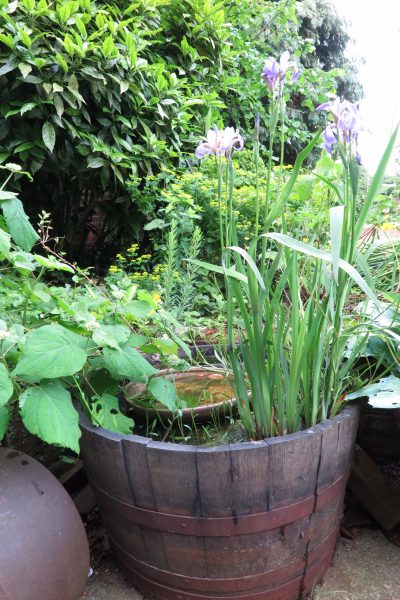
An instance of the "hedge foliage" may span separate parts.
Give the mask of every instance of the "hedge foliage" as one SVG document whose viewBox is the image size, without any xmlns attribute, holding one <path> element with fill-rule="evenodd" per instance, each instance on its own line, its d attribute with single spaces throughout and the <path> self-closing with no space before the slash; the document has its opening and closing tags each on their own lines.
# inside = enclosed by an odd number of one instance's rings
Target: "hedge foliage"
<svg viewBox="0 0 400 600">
<path fill-rule="evenodd" d="M 0 162 L 15 162 L 34 175 L 34 184 L 21 183 L 20 195 L 32 217 L 42 210 L 51 212 L 55 233 L 65 236 L 64 246 L 72 259 L 95 254 L 100 262 L 99 249 L 140 238 L 147 215 L 146 206 L 134 201 L 145 177 L 159 172 L 162 168 L 183 165 L 190 162 L 195 141 L 215 122 L 251 127 L 255 111 L 269 111 L 259 75 L 265 56 L 288 48 L 300 63 L 314 53 L 312 40 L 301 38 L 297 7 L 295 0 L 272 2 L 245 0 L 146 0 L 103 2 L 99 0 L 0 0 Z M 337 71 L 323 72 L 316 59 L 305 71 L 289 104 L 293 124 L 287 132 L 289 146 L 302 143 L 309 133 L 302 114 L 324 99 L 326 91 L 334 91 Z"/>
</svg>

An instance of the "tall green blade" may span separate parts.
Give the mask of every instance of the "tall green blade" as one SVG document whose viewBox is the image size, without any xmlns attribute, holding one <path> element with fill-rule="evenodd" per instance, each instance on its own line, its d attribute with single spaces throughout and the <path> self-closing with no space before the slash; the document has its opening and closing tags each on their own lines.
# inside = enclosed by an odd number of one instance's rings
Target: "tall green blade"
<svg viewBox="0 0 400 600">
<path fill-rule="evenodd" d="M 380 190 L 387 166 L 389 162 L 397 137 L 400 123 L 398 124 L 391 137 L 374 176 L 371 182 L 366 199 L 363 206 L 356 224 L 354 232 L 355 232 L 355 240 L 358 240 L 364 226 L 366 224 L 368 215 L 371 207 L 374 202 L 376 197 Z"/>
</svg>

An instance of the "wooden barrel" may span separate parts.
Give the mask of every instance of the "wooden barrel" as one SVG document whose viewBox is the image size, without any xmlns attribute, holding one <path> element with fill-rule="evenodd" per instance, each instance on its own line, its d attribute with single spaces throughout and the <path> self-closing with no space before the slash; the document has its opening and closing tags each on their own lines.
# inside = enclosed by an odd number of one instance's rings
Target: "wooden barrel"
<svg viewBox="0 0 400 600">
<path fill-rule="evenodd" d="M 122 436 L 92 426 L 83 418 L 82 456 L 105 523 L 113 550 L 121 566 L 136 588 L 148 598 L 155 600 L 296 600 L 311 589 L 323 575 L 331 561 L 337 539 L 343 506 L 343 500 L 358 423 L 358 410 L 353 407 L 344 410 L 340 415 L 314 428 L 274 439 L 213 447 L 191 446 L 160 442 L 134 435 Z"/>
<path fill-rule="evenodd" d="M 370 457 L 379 465 L 389 464 L 400 460 L 400 409 L 378 409 L 367 405 L 362 408 L 359 428 L 357 438 L 357 442 Z"/>
</svg>

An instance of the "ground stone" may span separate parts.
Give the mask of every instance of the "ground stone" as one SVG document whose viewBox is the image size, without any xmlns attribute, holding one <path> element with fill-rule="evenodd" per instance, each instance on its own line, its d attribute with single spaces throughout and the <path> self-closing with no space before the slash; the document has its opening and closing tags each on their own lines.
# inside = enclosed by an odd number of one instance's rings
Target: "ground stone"
<svg viewBox="0 0 400 600">
<path fill-rule="evenodd" d="M 322 583 L 316 589 L 313 596 L 313 600 L 400 600 L 400 548 L 389 541 L 379 529 L 360 529 L 354 541 L 340 539 L 337 546 L 333 563 L 327 572 Z"/>
</svg>

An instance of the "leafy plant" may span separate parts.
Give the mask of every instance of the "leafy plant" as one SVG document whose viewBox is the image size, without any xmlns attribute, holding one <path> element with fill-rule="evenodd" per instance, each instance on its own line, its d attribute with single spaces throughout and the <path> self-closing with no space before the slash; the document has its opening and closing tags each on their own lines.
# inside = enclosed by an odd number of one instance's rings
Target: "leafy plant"
<svg viewBox="0 0 400 600">
<path fill-rule="evenodd" d="M 53 252 L 47 255 L 30 253 L 32 245 L 39 237 L 32 228 L 17 195 L 4 190 L 8 177 L 0 190 L 0 202 L 5 204 L 5 221 L 0 230 L 0 259 L 2 267 L 0 282 L 0 303 L 2 310 L 0 325 L 0 440 L 6 434 L 11 412 L 18 410 L 27 429 L 47 442 L 79 451 L 79 438 L 78 413 L 72 401 L 80 401 L 84 410 L 96 425 L 102 425 L 114 431 L 129 433 L 134 422 L 120 412 L 117 394 L 119 383 L 130 379 L 149 382 L 153 394 L 163 403 L 162 393 L 150 383 L 157 371 L 145 357 L 145 353 L 156 353 L 161 356 L 176 355 L 179 345 L 189 354 L 184 344 L 173 334 L 174 341 L 169 338 L 165 319 L 168 315 L 164 310 L 162 318 L 158 312 L 159 307 L 152 295 L 134 286 L 123 292 L 97 285 L 84 274 Z M 76 288 L 71 285 L 59 286 L 44 283 L 44 277 L 55 271 L 63 271 L 73 276 L 72 282 L 79 280 L 78 273 L 85 283 Z M 11 175 L 18 170 L 15 165 L 7 165 Z M 9 213 L 14 215 L 7 232 Z M 41 242 L 45 249 L 48 236 Z"/>
<path fill-rule="evenodd" d="M 318 108 L 330 110 L 333 116 L 322 135 L 325 148 L 330 155 L 335 145 L 342 163 L 343 182 L 340 187 L 326 177 L 320 177 L 340 204 L 330 208 L 330 228 L 331 248 L 326 251 L 289 236 L 285 215 L 287 203 L 293 191 L 302 164 L 319 140 L 319 135 L 298 155 L 288 182 L 279 181 L 277 194 L 272 203 L 271 192 L 273 138 L 279 118 L 284 123 L 284 84 L 291 64 L 283 54 L 279 63 L 272 58 L 267 59 L 263 74 L 271 95 L 271 114 L 277 116 L 270 123 L 270 149 L 265 199 L 256 209 L 255 238 L 247 250 L 237 245 L 236 221 L 233 210 L 233 173 L 231 156 L 235 146 L 230 129 L 210 131 L 205 142 L 198 147 L 196 154 L 213 154 L 218 167 L 218 198 L 222 267 L 201 263 L 197 264 L 224 276 L 226 289 L 226 311 L 228 327 L 229 359 L 233 374 L 239 412 L 243 426 L 250 440 L 294 432 L 304 425 L 309 427 L 334 415 L 341 409 L 348 390 L 353 386 L 351 369 L 366 346 L 370 334 L 376 326 L 364 310 L 359 313 L 357 319 L 345 313 L 353 286 L 357 285 L 379 310 L 380 304 L 372 288 L 373 280 L 370 276 L 367 283 L 356 269 L 357 263 L 366 264 L 357 244 L 379 190 L 397 135 L 397 129 L 393 134 L 369 188 L 360 211 L 357 206 L 358 180 L 358 164 L 355 154 L 357 134 L 361 126 L 357 105 L 337 99 Z M 282 220 L 282 232 L 269 232 L 269 228 L 279 214 Z M 228 174 L 227 193 L 223 201 L 222 178 L 224 164 Z M 258 160 L 258 145 L 256 139 L 256 165 Z M 281 161 L 284 156 L 282 139 Z"/>
<path fill-rule="evenodd" d="M 196 77 L 199 66 L 210 78 L 221 69 L 213 57 L 229 50 L 224 43 L 228 30 L 213 2 L 188 3 L 192 17 L 178 33 L 175 19 L 180 3 L 160 0 L 142 0 L 128 6 L 84 0 L 58 0 L 49 6 L 45 0 L 13 2 L 2 0 L 0 16 L 0 80 L 2 84 L 0 99 L 0 160 L 16 157 L 34 176 L 34 186 L 22 186 L 22 198 L 29 201 L 32 212 L 52 209 L 55 230 L 66 235 L 66 247 L 72 259 L 89 249 L 86 228 L 96 214 L 96 237 L 99 244 L 109 240 L 116 228 L 122 225 L 129 234 L 137 233 L 131 217 L 140 217 L 140 205 L 132 212 L 124 181 L 150 174 L 181 154 L 183 144 L 190 130 L 200 132 L 199 113 L 221 105 L 216 93 Z M 186 41 L 191 31 L 199 52 Z M 214 49 L 205 55 L 201 53 L 205 47 Z M 115 200 L 120 210 L 115 212 Z"/>
<path fill-rule="evenodd" d="M 147 199 L 142 195 L 143 180 L 163 169 L 192 162 L 189 154 L 193 138 L 203 134 L 204 124 L 225 120 L 248 125 L 257 111 L 266 116 L 265 95 L 258 74 L 266 53 L 289 44 L 299 61 L 307 65 L 290 99 L 291 122 L 286 129 L 285 137 L 293 148 L 310 137 L 304 118 L 307 111 L 321 101 L 325 93 L 335 91 L 338 70 L 323 71 L 309 34 L 305 40 L 301 32 L 303 3 L 291 1 L 271 2 L 200 0 L 140 0 L 128 6 L 118 3 L 105 4 L 99 0 L 56 0 L 52 5 L 43 0 L 0 1 L 0 161 L 17 160 L 35 177 L 31 185 L 19 180 L 20 195 L 31 217 L 43 210 L 51 213 L 56 236 L 61 237 L 69 258 L 103 266 L 108 263 L 111 253 L 142 239 L 142 228 L 149 215 Z M 268 145 L 267 132 L 264 128 L 262 142 Z M 335 53 L 335 66 L 341 63 Z M 335 32 L 341 33 L 336 21 Z"/>
</svg>

